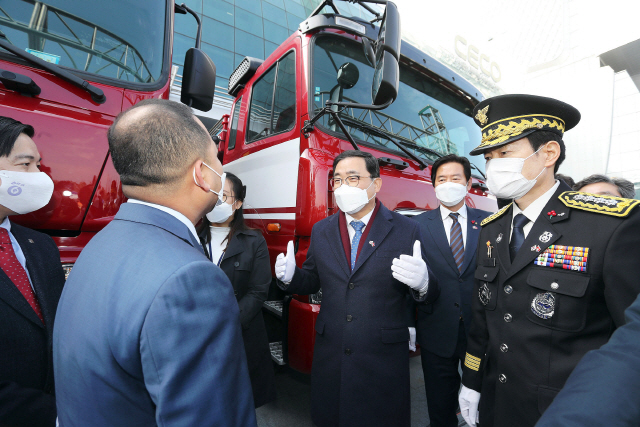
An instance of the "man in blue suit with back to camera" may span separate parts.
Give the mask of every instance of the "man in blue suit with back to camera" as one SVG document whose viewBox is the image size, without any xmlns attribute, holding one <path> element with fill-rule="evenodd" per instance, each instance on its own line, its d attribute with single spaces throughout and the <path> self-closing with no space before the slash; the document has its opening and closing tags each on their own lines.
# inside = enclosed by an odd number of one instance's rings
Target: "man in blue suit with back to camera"
<svg viewBox="0 0 640 427">
<path fill-rule="evenodd" d="M 110 153 L 129 202 L 122 205 L 113 221 L 95 236 L 82 252 L 69 277 L 60 300 L 54 332 L 54 364 L 59 422 L 62 427 L 153 426 L 256 426 L 256 419 L 240 329 L 238 308 L 231 285 L 225 274 L 205 257 L 193 225 L 220 202 L 225 180 L 215 144 L 202 124 L 186 105 L 164 100 L 145 100 L 119 115 L 108 132 Z"/>
<path fill-rule="evenodd" d="M 381 426 L 408 427 L 410 423 L 409 335 L 407 294 L 419 302 L 433 302 L 438 296 L 439 286 L 424 260 L 424 247 L 418 224 L 399 214 L 390 211 L 375 198 L 382 185 L 378 160 L 369 153 L 352 150 L 341 153 L 334 159 L 332 183 L 337 204 L 341 211 L 315 224 L 313 228 L 306 260 L 300 269 L 295 264 L 293 243 L 289 242 L 287 254 L 279 254 L 274 270 L 280 286 L 288 292 L 296 294 L 315 294 L 322 288 L 322 307 L 315 324 L 315 341 L 311 379 L 311 413 L 314 424 L 321 427 Z"/>
<path fill-rule="evenodd" d="M 432 166 L 431 177 L 441 207 L 414 217 L 421 227 L 421 233 L 429 249 L 426 253 L 427 261 L 441 285 L 440 297 L 431 304 L 419 304 L 416 324 L 417 340 L 421 347 L 421 355 L 430 423 L 432 427 L 457 427 L 458 393 L 461 379 L 458 370 L 458 363 L 464 360 L 467 336 L 471 320 L 471 304 L 476 263 L 476 254 L 481 222 L 490 213 L 466 206 L 465 198 L 472 185 L 470 161 L 466 158 L 451 154 L 438 159 Z"/>
</svg>

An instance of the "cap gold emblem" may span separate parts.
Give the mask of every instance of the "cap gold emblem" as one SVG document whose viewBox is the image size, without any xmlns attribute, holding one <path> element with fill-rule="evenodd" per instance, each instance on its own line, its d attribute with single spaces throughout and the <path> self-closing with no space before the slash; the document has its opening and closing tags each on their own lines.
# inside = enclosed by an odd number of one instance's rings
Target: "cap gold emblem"
<svg viewBox="0 0 640 427">
<path fill-rule="evenodd" d="M 488 119 L 487 115 L 489 107 L 488 104 L 485 108 L 478 110 L 478 112 L 475 117 L 483 126 L 487 123 Z"/>
</svg>

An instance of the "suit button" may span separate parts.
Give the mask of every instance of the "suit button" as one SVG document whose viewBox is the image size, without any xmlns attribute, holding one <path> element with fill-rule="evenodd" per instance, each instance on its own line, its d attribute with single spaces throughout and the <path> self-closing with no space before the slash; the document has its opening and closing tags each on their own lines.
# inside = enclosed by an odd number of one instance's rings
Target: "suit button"
<svg viewBox="0 0 640 427">
<path fill-rule="evenodd" d="M 350 288 L 348 289 L 354 289 L 354 283 L 349 283 L 348 287 Z"/>
<path fill-rule="evenodd" d="M 347 315 L 346 320 L 349 322 L 351 322 L 353 318 L 352 315 Z"/>
<path fill-rule="evenodd" d="M 459 278 L 459 282 L 462 283 L 463 281 L 463 279 Z"/>
<path fill-rule="evenodd" d="M 235 267 L 238 267 L 240 265 L 239 262 L 236 261 L 234 264 Z"/>
<path fill-rule="evenodd" d="M 506 313 L 504 316 L 504 321 L 508 323 L 512 321 L 512 315 L 510 313 Z"/>
<path fill-rule="evenodd" d="M 557 290 L 559 288 L 559 284 L 557 282 L 553 282 L 552 284 L 551 282 L 551 288 L 555 290 Z"/>
<path fill-rule="evenodd" d="M 505 343 L 501 344 L 500 349 L 503 353 L 506 353 L 508 351 L 508 347 Z"/>
<path fill-rule="evenodd" d="M 507 294 L 511 294 L 513 290 L 513 289 L 511 285 L 508 285 L 504 287 L 504 292 Z"/>
<path fill-rule="evenodd" d="M 455 308 L 456 307 L 460 307 L 459 303 L 455 302 L 457 303 L 454 303 Z"/>
<path fill-rule="evenodd" d="M 345 351 L 346 356 L 347 355 L 350 355 L 352 353 L 351 349 L 347 348 Z"/>
<path fill-rule="evenodd" d="M 234 296 L 237 296 L 238 295 L 238 291 L 236 290 L 234 290 Z"/>
<path fill-rule="evenodd" d="M 504 384 L 505 383 L 507 382 L 507 379 L 506 375 L 502 374 L 500 374 L 499 379 L 500 382 Z"/>
</svg>

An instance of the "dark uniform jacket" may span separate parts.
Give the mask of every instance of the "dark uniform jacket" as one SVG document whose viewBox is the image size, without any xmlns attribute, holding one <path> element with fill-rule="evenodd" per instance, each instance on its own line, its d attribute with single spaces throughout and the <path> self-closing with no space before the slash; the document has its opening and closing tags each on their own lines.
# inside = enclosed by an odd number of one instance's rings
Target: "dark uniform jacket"
<svg viewBox="0 0 640 427">
<path fill-rule="evenodd" d="M 276 398 L 275 376 L 266 329 L 262 313 L 262 304 L 267 298 L 272 276 L 268 251 L 265 239 L 259 231 L 254 230 L 238 231 L 228 244 L 220 266 L 232 283 L 240 311 L 240 321 L 254 399 L 255 406 L 259 407 Z"/>
<path fill-rule="evenodd" d="M 467 206 L 467 230 L 462 273 L 458 269 L 456 264 L 447 239 L 440 208 L 419 215 L 413 218 L 421 225 L 421 232 L 426 244 L 426 250 L 427 262 L 440 283 L 440 295 L 437 300 L 429 304 L 419 304 L 417 315 L 417 340 L 421 347 L 441 357 L 453 357 L 458 339 L 458 331 L 461 315 L 464 321 L 465 329 L 468 335 L 472 319 L 471 312 L 472 295 L 475 282 L 474 277 L 476 262 L 476 255 L 481 221 L 488 216 L 489 212 L 471 208 Z"/>
<path fill-rule="evenodd" d="M 422 240 L 423 260 L 425 247 L 417 222 L 390 211 L 379 202 L 361 239 L 362 245 L 352 272 L 343 243 L 349 244 L 348 236 L 342 236 L 339 221 L 343 213 L 335 214 L 317 223 L 313 228 L 306 260 L 301 268 L 297 268 L 287 291 L 296 294 L 314 294 L 322 287 L 323 295 L 321 310 L 315 325 L 316 334 L 311 379 L 311 409 L 313 422 L 319 427 L 388 426 L 401 427 L 410 425 L 409 341 L 407 306 L 405 296 L 410 292 L 417 300 L 430 302 L 437 298 L 439 291 L 437 280 L 430 272 L 428 292 L 421 298 L 411 292 L 409 287 L 393 278 L 391 268 L 392 260 L 402 254 L 412 255 L 415 240 Z"/>
<path fill-rule="evenodd" d="M 55 426 L 56 412 L 54 389 L 52 345 L 52 334 L 57 305 L 65 282 L 58 249 L 50 237 L 42 233 L 11 223 L 11 233 L 20 245 L 25 257 L 28 272 L 44 318 L 44 324 L 12 281 L 0 269 L 0 426 L 51 427 Z"/>
<path fill-rule="evenodd" d="M 512 263 L 509 254 L 512 214 L 511 204 L 484 221 L 480 236 L 473 307 L 473 322 L 469 336 L 462 382 L 467 387 L 481 392 L 479 410 L 481 426 L 533 426 L 561 388 L 578 362 L 587 351 L 598 348 L 607 342 L 615 328 L 624 324 L 624 310 L 634 301 L 640 290 L 640 209 L 633 209 L 639 201 L 573 192 L 565 183 L 560 185 L 540 214 Z M 561 259 L 552 266 L 538 260 L 545 257 L 545 252 L 561 250 L 558 246 L 570 246 L 573 254 L 566 261 L 569 269 L 557 268 L 565 261 Z M 488 257 L 487 241 L 493 247 Z"/>
</svg>

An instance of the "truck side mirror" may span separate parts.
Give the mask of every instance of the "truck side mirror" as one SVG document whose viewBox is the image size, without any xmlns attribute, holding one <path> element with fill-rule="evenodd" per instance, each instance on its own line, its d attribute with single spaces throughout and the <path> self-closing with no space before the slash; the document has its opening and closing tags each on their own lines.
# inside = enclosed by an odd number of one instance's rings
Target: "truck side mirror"
<svg viewBox="0 0 640 427">
<path fill-rule="evenodd" d="M 400 17 L 396 5 L 390 1 L 387 2 L 378 37 L 376 44 L 375 55 L 375 68 L 372 86 L 372 100 L 374 105 L 381 105 L 392 102 L 396 99 L 398 93 L 399 81 L 399 64 L 401 40 L 401 30 Z"/>
<path fill-rule="evenodd" d="M 212 60 L 201 50 L 197 48 L 190 48 L 186 53 L 185 57 L 181 96 L 181 102 L 189 106 L 202 111 L 209 111 L 212 107 L 215 89 L 216 68 Z"/>
</svg>

